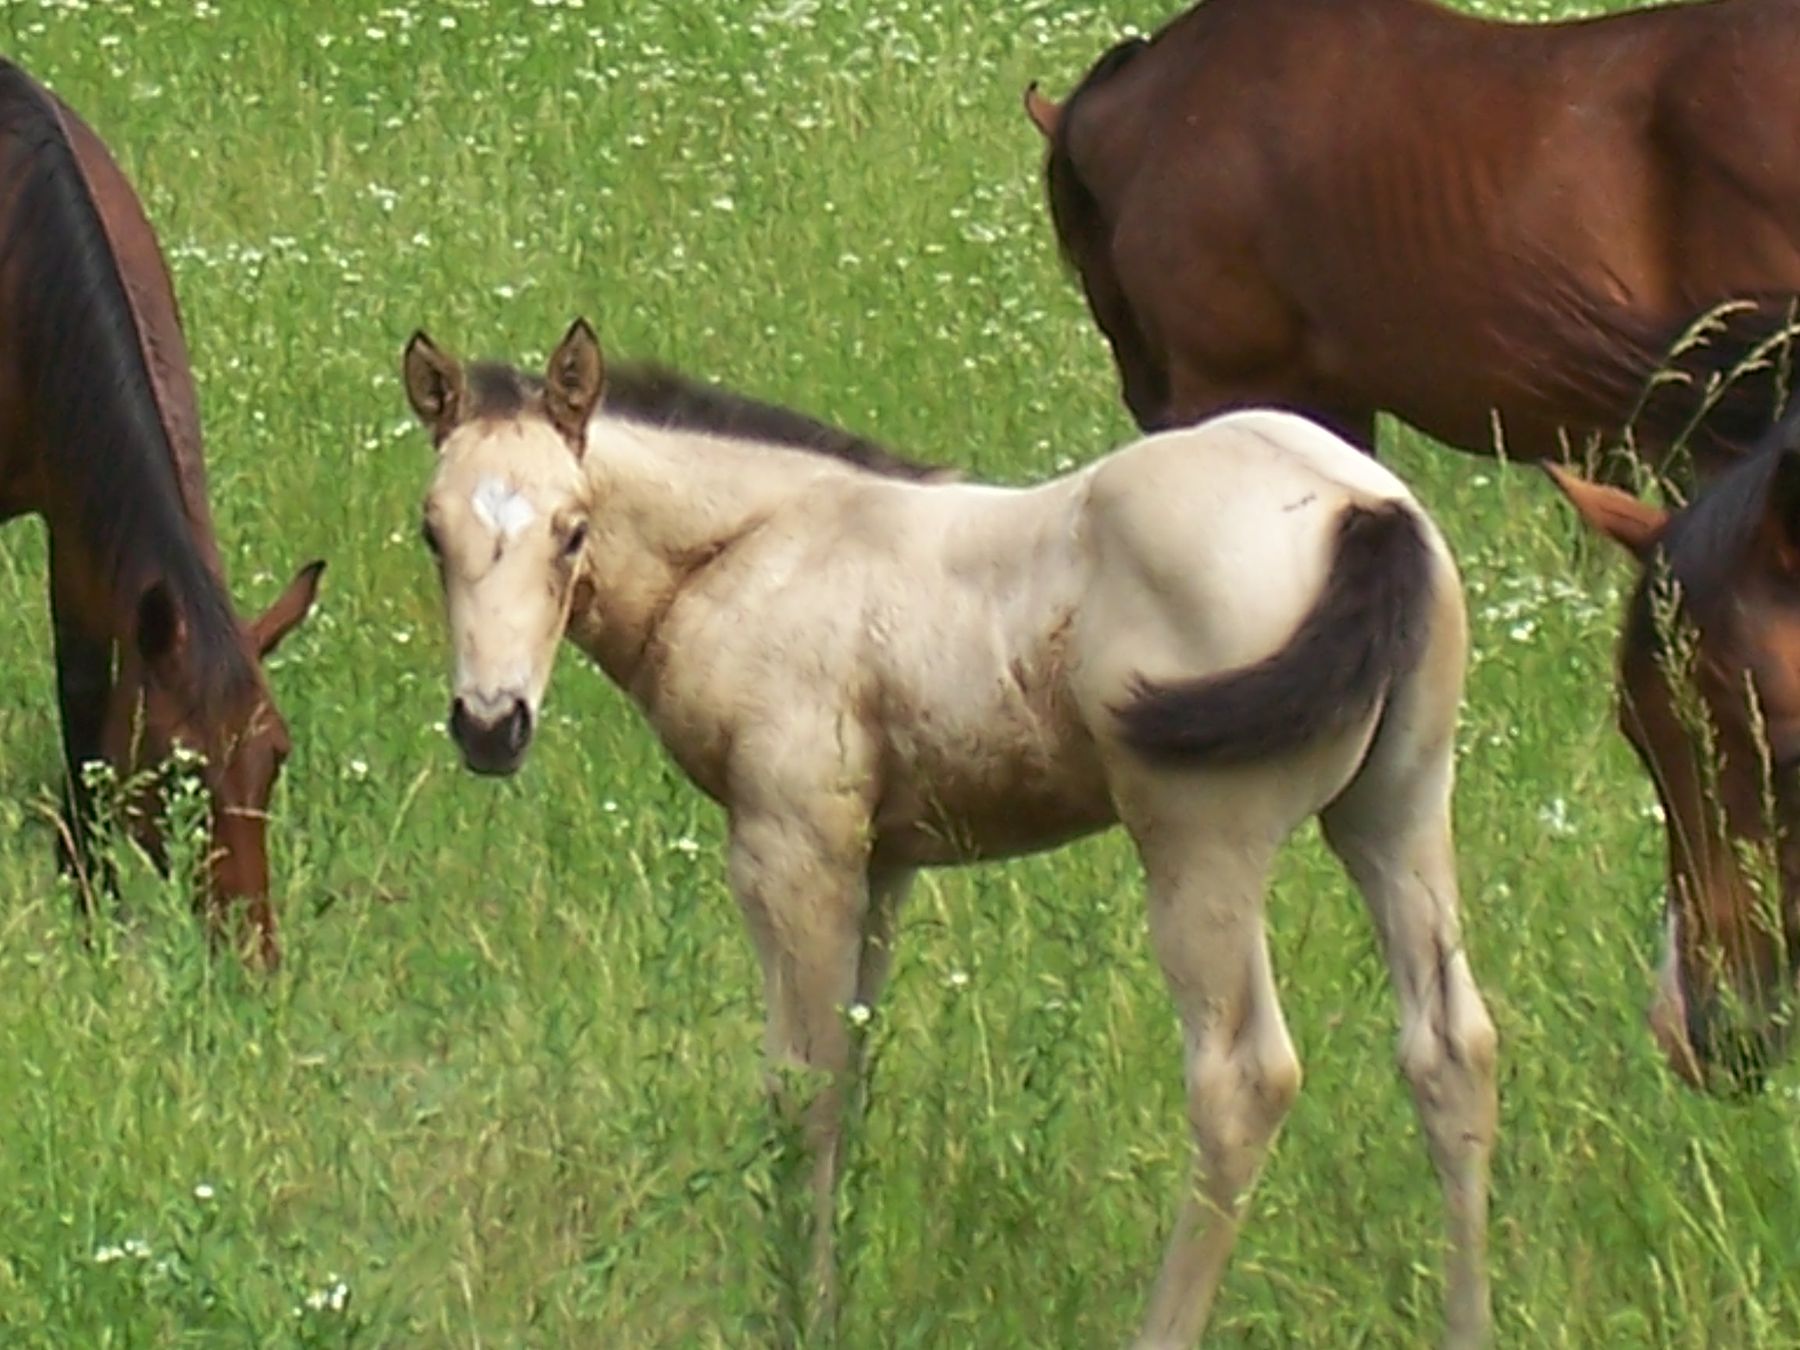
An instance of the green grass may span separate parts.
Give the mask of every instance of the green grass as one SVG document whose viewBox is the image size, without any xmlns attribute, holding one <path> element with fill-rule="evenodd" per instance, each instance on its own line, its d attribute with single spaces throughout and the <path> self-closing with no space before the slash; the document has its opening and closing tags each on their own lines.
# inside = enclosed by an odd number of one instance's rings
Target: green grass
<svg viewBox="0 0 1800 1350">
<path fill-rule="evenodd" d="M 1053 250 L 1036 180 L 1040 147 L 1017 102 L 1029 77 L 1064 90 L 1128 20 L 1151 28 L 1167 10 L 1135 1 L 1103 16 L 1071 0 L 518 4 L 373 9 L 342 3 L 42 4 L 0 9 L 7 50 L 84 112 L 137 182 L 171 257 L 201 384 L 219 531 L 241 604 L 259 608 L 306 557 L 330 557 L 321 613 L 284 648 L 273 678 L 298 740 L 273 831 L 289 965 L 268 983 L 207 957 L 196 923 L 149 877 L 130 878 L 130 916 L 84 945 L 50 861 L 55 732 L 39 529 L 20 523 L 1 535 L 0 755 L 0 1343 L 10 1346 L 331 1345 L 741 1346 L 758 1342 L 776 1299 L 760 1236 L 772 1170 L 759 1091 L 757 976 L 720 873 L 719 823 L 598 674 L 565 656 L 544 733 L 522 778 L 499 786 L 462 775 L 438 728 L 447 692 L 434 582 L 414 526 L 430 453 L 408 421 L 395 372 L 401 343 L 420 324 L 449 346 L 537 360 L 578 312 L 618 351 L 668 358 L 1006 481 L 1039 477 L 1128 439 L 1109 360 Z M 1647 786 L 1611 727 L 1608 664 L 1623 567 L 1576 533 L 1537 474 L 1459 457 L 1396 433 L 1388 456 L 1446 524 L 1467 570 L 1477 649 L 1463 733 L 1458 823 L 1472 957 L 1504 1037 L 1493 1259 L 1501 1343 L 1522 1346 L 1782 1346 L 1800 1339 L 1795 1073 L 1756 1102 L 1728 1107 L 1684 1094 L 1658 1066 L 1641 1022 L 1656 931 L 1661 843 Z M 1039 859 L 930 877 L 909 909 L 852 1185 L 847 1345 L 1081 1347 L 1122 1343 L 1140 1309 L 1186 1166 L 1177 1032 L 1144 940 L 1136 866 L 1117 838 Z M 1271 906 L 1278 964 L 1308 1083 L 1264 1178 L 1216 1315 L 1217 1345 L 1419 1345 L 1437 1330 L 1439 1199 L 1392 1055 L 1392 1005 L 1363 913 L 1311 837 L 1285 860 Z"/>
</svg>

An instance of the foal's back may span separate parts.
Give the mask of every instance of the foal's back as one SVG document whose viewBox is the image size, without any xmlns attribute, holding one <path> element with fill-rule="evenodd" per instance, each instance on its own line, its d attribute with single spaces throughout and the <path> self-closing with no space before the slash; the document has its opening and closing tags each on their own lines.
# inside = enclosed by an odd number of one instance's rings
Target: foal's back
<svg viewBox="0 0 1800 1350">
<path fill-rule="evenodd" d="M 1327 582 L 1344 513 L 1393 505 L 1415 517 L 1428 543 L 1438 578 L 1436 606 L 1454 628 L 1460 620 L 1460 590 L 1453 561 L 1436 530 L 1398 477 L 1324 428 L 1295 415 L 1256 409 L 1151 437 L 1104 461 L 1094 471 L 1086 522 L 1090 573 L 1078 633 L 1081 644 L 1080 693 L 1096 733 L 1104 737 L 1113 719 L 1106 714 L 1127 698 L 1137 676 L 1205 676 L 1246 666 L 1279 650 L 1306 618 Z"/>
<path fill-rule="evenodd" d="M 884 748 L 876 835 L 908 861 L 938 863 L 1033 850 L 1115 822 L 1117 809 L 1108 761 L 1130 756 L 1120 739 L 1119 716 L 1144 678 L 1202 678 L 1254 663 L 1280 650 L 1312 612 L 1326 583 L 1346 510 L 1396 507 L 1418 519 L 1435 571 L 1432 661 L 1442 662 L 1453 702 L 1460 673 L 1461 604 L 1455 569 L 1440 539 L 1399 479 L 1324 429 L 1291 414 L 1247 412 L 1140 441 L 1071 476 L 1022 492 L 958 486 L 878 489 L 893 517 L 871 543 L 871 553 L 905 560 L 875 587 L 895 586 L 894 603 L 871 607 L 869 659 L 882 715 L 869 726 Z M 1344 739 L 1343 763 L 1351 765 L 1366 727 Z"/>
</svg>

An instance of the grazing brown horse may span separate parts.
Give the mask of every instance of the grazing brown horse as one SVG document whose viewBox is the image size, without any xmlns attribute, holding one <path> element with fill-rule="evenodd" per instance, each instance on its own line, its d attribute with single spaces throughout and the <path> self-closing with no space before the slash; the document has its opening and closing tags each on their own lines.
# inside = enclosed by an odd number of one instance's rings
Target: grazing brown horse
<svg viewBox="0 0 1800 1350">
<path fill-rule="evenodd" d="M 1643 569 L 1629 608 L 1618 657 L 1619 724 L 1655 783 L 1664 812 L 1667 852 L 1666 951 L 1650 1013 L 1651 1028 L 1677 1074 L 1694 1086 L 1726 1091 L 1754 1088 L 1791 1039 L 1800 948 L 1800 419 L 1790 414 L 1764 447 L 1721 476 L 1689 506 L 1670 514 L 1625 492 L 1549 468 L 1559 487 L 1590 526 L 1627 548 Z"/>
<path fill-rule="evenodd" d="M 1234 407 L 1270 404 L 1306 413 L 1369 450 L 1382 409 L 1456 447 L 1490 452 L 1498 430 L 1509 456 L 1532 459 L 1559 454 L 1564 439 L 1616 432 L 1687 319 L 1723 298 L 1800 292 L 1800 80 L 1800 7 L 1789 0 L 1724 0 L 1549 25 L 1477 20 L 1423 0 L 1206 0 L 1148 40 L 1134 39 L 1107 52 L 1061 106 L 1030 88 L 1026 110 L 1048 140 L 1047 190 L 1058 239 L 1117 358 L 1126 404 L 1146 429 L 1188 422 Z M 1695 449 L 1703 471 L 1722 466 L 1769 428 L 1771 407 L 1755 426 L 1721 429 Z M 1641 429 L 1652 443 L 1688 415 L 1680 387 L 1666 386 Z"/>
<path fill-rule="evenodd" d="M 232 609 L 209 514 L 195 393 L 178 312 L 163 257 L 134 192 L 98 138 L 72 111 L 16 67 L 0 61 L 0 520 L 35 512 L 47 521 L 57 682 L 66 766 L 70 860 L 83 864 L 92 820 L 82 766 L 104 760 L 128 778 L 162 762 L 177 744 L 200 753 L 211 806 L 213 845 L 206 887 L 215 931 L 223 936 L 228 903 L 245 901 L 258 957 L 271 966 L 278 958 L 265 848 L 265 812 L 289 741 L 259 662 L 312 606 L 322 562 L 305 567 L 265 615 L 245 626 Z M 162 857 L 153 792 L 140 802 L 133 829 L 155 857 Z"/>
</svg>

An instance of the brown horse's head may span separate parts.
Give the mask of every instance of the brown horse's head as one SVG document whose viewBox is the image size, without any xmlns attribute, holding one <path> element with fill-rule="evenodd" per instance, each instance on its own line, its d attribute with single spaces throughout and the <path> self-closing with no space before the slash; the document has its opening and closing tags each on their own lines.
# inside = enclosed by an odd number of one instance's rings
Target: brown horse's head
<svg viewBox="0 0 1800 1350">
<path fill-rule="evenodd" d="M 1689 1084 L 1728 1092 L 1753 1088 L 1789 1041 L 1800 945 L 1800 450 L 1777 445 L 1737 465 L 1689 507 L 1669 514 L 1622 491 L 1551 469 L 1554 480 L 1589 525 L 1626 548 L 1642 567 L 1618 653 L 1619 723 L 1654 781 L 1664 813 L 1667 839 L 1666 952 L 1649 1016 L 1653 1032 L 1676 1072 Z"/>
<path fill-rule="evenodd" d="M 166 583 L 154 582 L 141 594 L 131 641 L 122 645 L 118 675 L 103 734 L 109 760 L 141 789 L 131 805 L 132 833 L 160 865 L 169 856 L 160 823 L 164 804 L 162 772 L 185 752 L 198 756 L 198 771 L 207 793 L 212 842 L 202 889 L 217 935 L 224 936 L 225 917 L 236 903 L 245 904 L 256 958 L 271 969 L 280 959 L 269 892 L 266 828 L 268 807 L 282 764 L 292 749 L 288 731 L 270 692 L 260 661 L 310 612 L 324 563 L 316 561 L 303 568 L 268 610 L 248 626 L 230 620 L 230 628 L 212 636 L 203 634 Z"/>
</svg>

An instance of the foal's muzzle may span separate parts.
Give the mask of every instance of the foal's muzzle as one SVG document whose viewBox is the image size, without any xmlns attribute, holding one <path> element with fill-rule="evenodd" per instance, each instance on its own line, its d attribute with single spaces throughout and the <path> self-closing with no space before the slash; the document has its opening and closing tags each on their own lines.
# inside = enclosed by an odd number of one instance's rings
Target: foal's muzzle
<svg viewBox="0 0 1800 1350">
<path fill-rule="evenodd" d="M 523 699 L 515 698 L 508 709 L 497 718 L 491 720 L 475 715 L 461 696 L 453 700 L 449 720 L 450 733 L 462 752 L 466 766 L 473 772 L 484 775 L 503 776 L 513 774 L 520 766 L 532 735 L 531 713 Z"/>
</svg>

